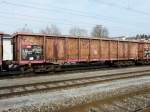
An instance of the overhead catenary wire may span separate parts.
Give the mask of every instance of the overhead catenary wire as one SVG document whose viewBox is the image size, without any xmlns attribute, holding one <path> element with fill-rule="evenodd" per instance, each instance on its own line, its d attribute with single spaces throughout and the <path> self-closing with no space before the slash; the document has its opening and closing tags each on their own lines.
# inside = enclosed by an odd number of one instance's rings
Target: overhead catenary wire
<svg viewBox="0 0 150 112">
<path fill-rule="evenodd" d="M 140 10 L 135 9 L 131 7 L 129 7 L 129 2 L 127 7 L 126 6 L 122 6 L 115 3 L 109 2 L 105 0 L 106 1 L 102 0 L 97 0 L 99 1 L 96 0 L 95 2 L 100 2 L 102 4 L 108 5 L 108 6 L 117 8 L 122 9 L 135 13 L 144 15 L 149 16 L 150 16 L 150 13 L 148 12 L 147 12 Z M 128 2 L 130 1 L 126 1 Z"/>
<path fill-rule="evenodd" d="M 128 0 L 127 2 L 127 6 L 122 6 L 118 4 L 102 0 L 93 0 L 93 2 L 98 2 L 102 4 L 108 5 L 108 6 L 117 8 L 122 9 L 135 13 L 137 13 L 145 15 L 150 16 L 150 13 L 148 12 L 147 12 L 140 10 L 135 9 L 130 6 L 130 1 Z M 65 10 L 69 12 L 78 13 L 82 13 L 83 14 L 88 13 L 88 12 L 75 9 L 65 8 L 67 7 L 63 8 L 65 7 L 62 7 L 58 6 L 60 7 L 52 6 L 50 7 L 53 8 L 51 7 L 56 8 L 54 10 L 58 9 Z M 37 5 L 41 6 L 42 5 L 34 2 L 34 3 L 33 2 L 31 3 L 30 1 L 30 5 L 28 4 L 29 5 L 25 4 L 17 4 L 25 7 L 28 7 L 33 8 L 33 7 L 37 9 L 46 10 L 50 10 L 47 8 L 36 7 L 32 5 L 31 4 L 35 4 L 36 4 L 37 7 Z M 14 5 L 18 5 L 15 3 L 13 3 L 9 1 L 9 2 L 4 0 L 2 1 L 1 2 L 1 3 L 5 3 Z M 94 14 L 97 15 L 99 14 Z"/>
<path fill-rule="evenodd" d="M 18 18 L 22 20 L 27 20 L 31 21 L 35 23 L 41 24 L 42 22 L 46 22 L 44 17 L 44 19 L 43 19 L 30 16 L 26 15 L 21 15 L 17 14 L 13 17 Z M 48 21 L 48 22 L 60 24 L 67 26 L 79 26 L 77 25 L 72 22 L 73 23 L 68 22 L 56 21 L 54 19 L 50 19 L 46 21 Z M 11 17 L 9 13 L 5 14 L 7 13 L 4 13 L 0 12 L 0 15 L 4 15 L 9 17 L 4 17 L 5 19 L 10 20 L 11 20 L 12 22 L 13 18 L 10 19 L 10 17 Z M 85 27 L 90 27 L 90 25 L 88 24 L 86 24 L 80 23 L 79 27 L 81 25 Z M 112 27 L 116 29 L 120 29 L 120 26 L 115 26 L 117 25 L 113 26 L 112 24 Z M 95 24 L 91 24 L 91 28 L 93 26 L 97 24 Z M 121 28 L 127 29 L 129 28 L 125 28 L 123 27 Z M 3 16 L 0 17 L 3 18 Z"/>
<path fill-rule="evenodd" d="M 64 10 L 68 12 L 67 13 L 69 12 L 71 15 L 75 15 L 83 17 L 87 17 L 97 20 L 107 21 L 108 22 L 125 25 L 127 24 L 131 26 L 136 25 L 141 25 L 145 24 L 141 22 L 136 22 L 135 24 L 135 21 L 131 21 L 134 23 L 129 23 L 130 24 L 123 22 L 122 22 L 116 19 L 112 19 L 111 17 L 108 17 L 104 15 L 100 15 L 96 14 L 98 15 L 94 15 L 90 16 L 92 15 L 87 15 L 85 12 L 77 11 L 69 9 L 67 10 L 68 9 Z M 35 9 L 47 11 L 51 11 L 50 10 L 55 12 L 58 13 L 62 12 L 62 10 L 57 10 L 60 9 L 64 9 L 66 8 L 62 8 L 58 7 L 55 9 L 51 9 L 40 7 L 35 6 L 27 4 L 11 3 L 13 2 L 2 1 L 2 3 L 9 5 L 17 6 L 22 7 Z M 82 21 L 80 23 L 90 24 L 91 23 L 86 23 Z M 67 21 L 69 21 L 68 19 Z M 131 25 L 132 24 L 134 25 Z"/>
<path fill-rule="evenodd" d="M 90 16 L 92 15 L 85 15 L 87 14 L 81 11 L 80 11 L 69 10 L 65 12 L 68 12 L 73 15 L 77 15 L 83 17 L 89 17 L 93 19 L 105 21 L 109 22 L 124 25 L 122 24 L 126 25 L 126 23 L 122 23 L 118 21 L 114 21 L 114 20 L 109 18 L 104 20 L 103 19 L 98 17 L 98 15 Z M 6 1 L 2 1 L 3 4 L 16 6 L 28 8 L 36 9 L 40 10 L 49 11 L 49 9 L 41 7 L 34 6 L 32 5 L 16 3 Z M 45 17 L 44 15 L 44 20 L 41 20 L 41 18 L 36 18 L 32 16 L 19 14 L 17 14 L 15 15 L 22 16 L 24 19 L 24 17 L 27 18 L 27 17 L 30 18 L 31 21 L 38 22 L 40 21 L 43 22 L 46 20 L 53 22 L 52 20 L 54 19 L 47 17 L 49 18 L 45 18 Z M 72 21 L 66 20 L 61 21 L 63 22 L 53 21 L 56 22 L 59 24 L 62 24 L 70 26 L 75 25 L 76 24 Z M 96 25 L 97 24 L 89 23 L 88 23 L 81 21 L 80 24 L 88 27 L 91 25 L 92 27 L 92 25 Z M 57 9 L 53 9 L 52 11 L 60 13 L 60 9 L 67 9 L 65 8 L 60 8 L 59 10 Z M 140 24 L 130 25 L 129 23 L 129 26 L 135 27 Z M 116 27 L 119 29 L 121 26 Z M 108 17 L 102 16 L 106 18 Z M 116 24 L 115 27 L 117 26 Z M 4 14 L 3 12 L 2 14 Z M 42 14 L 44 14 L 43 12 Z M 138 28 L 140 28 L 139 26 Z"/>
<path fill-rule="evenodd" d="M 29 29 L 31 26 L 35 26 L 36 25 L 38 27 L 39 26 L 41 27 L 41 25 L 40 25 L 41 23 L 44 22 L 44 21 L 41 20 L 37 20 L 37 19 L 31 19 L 31 18 L 28 18 L 31 21 L 34 22 L 35 24 L 30 24 L 28 23 L 28 26 L 30 26 Z M 13 28 L 15 27 L 15 28 L 18 27 L 15 31 L 17 31 L 17 29 L 20 29 L 21 27 L 23 27 L 24 24 L 26 24 L 27 22 L 24 23 L 19 25 L 16 25 L 20 23 L 16 23 L 13 21 L 13 19 L 10 19 L 10 18 L 4 18 L 9 20 L 11 20 L 11 23 L 13 23 L 13 25 L 11 26 Z M 57 23 L 57 25 L 61 24 L 61 25 L 65 25 L 63 26 L 64 29 L 66 27 L 70 28 L 70 25 L 71 27 L 74 26 L 74 24 L 66 24 L 62 22 L 62 23 Z M 116 31 L 120 29 L 120 27 L 112 26 L 113 30 L 116 30 Z M 122 29 L 124 29 L 124 32 L 125 30 L 129 30 L 130 29 L 131 30 L 130 28 L 125 28 L 125 27 L 122 27 Z M 6 27 L 6 25 L 8 26 L 10 26 L 10 24 L 0 24 Z M 21 18 L 18 19 L 24 20 L 25 18 L 21 16 L 20 16 Z M 46 27 L 48 24 L 45 24 Z M 53 21 L 49 21 L 49 22 L 53 22 Z M 89 27 L 89 26 L 86 26 L 86 27 Z M 134 29 L 133 31 L 135 31 Z M 9 15 L 6 15 L 9 16 Z M 44 27 L 43 25 L 42 25 Z M 34 30 L 35 31 L 35 29 Z M 1 14 L 1 13 L 0 13 Z M 19 16 L 18 16 L 19 17 Z M 54 21 L 55 22 L 55 21 Z M 38 24 L 37 24 L 38 23 Z M 20 26 L 20 27 L 19 26 Z M 85 27 L 85 26 L 84 26 Z"/>
</svg>

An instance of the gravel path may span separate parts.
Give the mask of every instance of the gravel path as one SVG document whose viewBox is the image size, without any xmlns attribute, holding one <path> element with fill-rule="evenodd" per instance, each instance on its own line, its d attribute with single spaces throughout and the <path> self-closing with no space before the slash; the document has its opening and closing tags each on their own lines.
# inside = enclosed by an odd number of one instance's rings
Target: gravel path
<svg viewBox="0 0 150 112">
<path fill-rule="evenodd" d="M 74 105 L 78 105 L 91 102 L 97 100 L 101 100 L 105 98 L 111 97 L 113 96 L 126 94 L 140 89 L 146 88 L 150 88 L 150 76 L 144 76 L 146 77 L 142 77 L 133 79 L 126 79 L 119 81 L 114 81 L 101 84 L 93 85 L 92 85 L 85 87 L 71 89 L 46 93 L 37 94 L 26 96 L 19 97 L 6 99 L 0 100 L 0 111 L 5 110 L 12 112 L 48 112 L 59 111 L 66 108 L 76 106 Z"/>
<path fill-rule="evenodd" d="M 28 84 L 33 83 L 45 82 L 52 81 L 56 81 L 65 79 L 69 79 L 78 78 L 85 77 L 96 76 L 107 75 L 127 72 L 133 72 L 139 70 L 137 71 L 150 70 L 150 66 L 145 66 L 147 67 L 141 67 L 125 68 L 113 70 L 105 70 L 92 72 L 80 73 L 75 73 L 60 75 L 47 76 L 31 77 L 22 78 L 14 79 L 4 79 L 0 80 L 0 87 L 4 87 L 16 85 Z"/>
</svg>

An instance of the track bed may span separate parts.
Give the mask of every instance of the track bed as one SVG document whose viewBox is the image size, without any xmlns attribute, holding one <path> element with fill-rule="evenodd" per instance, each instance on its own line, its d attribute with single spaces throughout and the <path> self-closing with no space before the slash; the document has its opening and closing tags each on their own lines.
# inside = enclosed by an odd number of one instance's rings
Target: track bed
<svg viewBox="0 0 150 112">
<path fill-rule="evenodd" d="M 48 76 L 31 77 L 12 79 L 6 79 L 0 80 L 0 109 L 2 109 L 6 110 L 10 108 L 12 109 L 11 112 L 16 112 L 19 108 L 20 110 L 18 111 L 23 111 L 27 110 L 30 112 L 36 111 L 37 107 L 43 109 L 38 112 L 42 112 L 44 108 L 45 109 L 48 109 L 53 112 L 57 111 L 55 110 L 67 112 L 68 111 L 64 109 L 71 108 L 72 108 L 73 111 L 74 106 L 79 106 L 84 104 L 86 105 L 94 101 L 102 101 L 107 99 L 108 98 L 112 98 L 117 99 L 118 96 L 128 96 L 132 93 L 138 94 L 137 93 L 146 91 L 150 92 L 150 67 L 148 66 L 146 67 L 137 67 L 120 69 L 114 70 L 110 70 L 80 73 L 65 74 L 63 75 Z M 110 104 L 105 104 L 108 105 Z M 147 106 L 146 109 L 148 108 Z"/>
<path fill-rule="evenodd" d="M 44 76 L 41 75 L 39 76 L 17 78 L 9 79 L 11 78 L 1 79 L 0 82 L 0 87 L 4 87 L 13 86 L 20 85 L 31 84 L 35 83 L 48 82 L 59 81 L 72 79 L 83 78 L 90 77 L 105 76 L 115 74 L 129 73 L 136 72 L 144 71 L 148 71 L 150 70 L 150 66 L 146 66 L 142 67 L 138 67 L 124 68 L 118 69 L 108 70 L 92 71 L 88 71 L 81 73 L 69 73 L 65 74 L 65 73 L 60 75 L 60 74 L 51 75 L 51 74 Z"/>
<path fill-rule="evenodd" d="M 113 81 L 105 83 L 93 85 L 90 85 L 85 87 L 75 88 L 58 91 L 50 91 L 52 92 L 34 94 L 20 97 L 9 98 L 3 99 L 0 100 L 0 109 L 3 110 L 11 110 L 11 112 L 20 112 L 18 111 L 27 112 L 25 111 L 32 112 L 50 112 L 48 111 L 54 112 L 58 111 L 59 112 L 67 112 L 67 110 L 71 110 L 69 112 L 75 107 L 77 106 L 79 107 L 85 104 L 85 105 L 96 101 L 103 101 L 109 98 L 114 98 L 120 96 L 128 96 L 133 93 L 138 93 L 142 91 L 148 91 L 149 93 L 150 81 L 150 77 L 148 76 L 144 76 L 146 77 L 141 77 L 134 79 L 128 79 Z"/>
</svg>

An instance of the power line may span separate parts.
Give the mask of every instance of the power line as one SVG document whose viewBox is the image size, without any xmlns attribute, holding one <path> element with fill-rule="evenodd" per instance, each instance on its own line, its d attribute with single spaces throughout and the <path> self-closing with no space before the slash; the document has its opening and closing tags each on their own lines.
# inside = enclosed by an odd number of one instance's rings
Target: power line
<svg viewBox="0 0 150 112">
<path fill-rule="evenodd" d="M 33 22 L 40 24 L 46 21 L 36 18 L 27 18 L 28 19 Z M 53 22 L 51 23 L 55 22 L 57 24 L 61 24 L 67 26 L 76 26 L 74 24 L 70 23 L 58 22 L 49 20 L 49 22 Z M 17 15 L 14 17 L 22 19 L 23 21 L 25 19 L 26 21 L 26 17 L 28 16 L 21 16 Z M 112 24 L 113 29 L 118 29 L 119 31 L 120 27 L 114 26 L 113 26 Z M 5 13 L 0 13 L 2 16 L 3 14 L 10 17 L 11 16 Z M 5 19 L 11 20 L 14 18 L 10 18 L 6 17 Z M 126 29 L 127 30 L 128 29 L 129 31 L 129 26 L 128 28 L 122 27 L 122 29 Z M 89 25 L 85 25 L 83 26 L 89 27 Z M 11 25 L 9 24 L 8 24 L 9 26 Z M 22 18 L 20 18 L 20 17 L 21 17 Z M 13 21 L 13 23 L 14 23 L 14 22 Z M 16 23 L 15 22 L 15 24 L 16 24 Z M 24 24 L 25 24 L 25 23 L 24 22 Z M 36 23 L 36 25 L 37 25 L 37 24 Z M 131 30 L 131 29 L 130 28 L 130 30 Z"/>
<path fill-rule="evenodd" d="M 13 18 L 9 15 L 13 15 L 13 17 L 16 17 L 21 19 L 25 19 L 26 20 L 27 19 L 33 22 L 38 23 L 46 22 L 45 19 L 46 20 L 53 23 L 53 22 L 58 24 L 62 24 L 66 26 L 78 26 L 76 25 L 72 22 L 70 21 L 71 22 L 66 21 L 68 22 L 62 22 L 58 21 L 60 22 L 56 21 L 56 19 L 52 18 L 44 18 L 44 20 L 40 19 L 42 18 L 39 18 L 27 15 L 16 13 L 4 12 L 0 11 L 1 16 L 2 15 L 5 15 L 10 17 L 12 18 L 5 18 L 8 19 L 12 20 Z M 83 22 L 79 23 L 80 27 L 82 25 L 87 27 L 91 27 L 88 25 L 94 26 L 97 24 L 90 24 L 82 23 Z M 115 26 L 117 25 L 113 26 L 112 24 L 112 26 L 117 28 L 120 29 L 120 26 Z M 131 27 L 135 27 L 137 26 L 133 26 Z M 142 28 L 140 27 L 139 27 L 137 28 Z M 124 28 L 123 26 L 122 28 Z"/>
<path fill-rule="evenodd" d="M 101 0 L 93 0 L 93 2 L 99 2 L 106 5 L 113 7 L 125 9 L 125 10 L 130 11 L 136 13 L 145 14 L 143 15 L 147 14 L 145 15 L 150 16 L 150 13 L 143 11 L 135 9 L 130 7 L 130 1 L 129 0 L 127 1 L 128 3 L 126 8 L 126 6 L 122 6 L 118 4 L 111 2 L 109 2 Z M 70 12 L 71 11 L 81 13 L 89 13 L 84 11 L 73 9 L 68 8 L 64 7 L 66 8 L 62 7 L 57 7 L 53 5 L 52 7 L 51 5 L 51 9 L 53 7 L 59 9 L 66 10 Z M 30 4 L 35 4 L 40 6 L 41 4 L 30 2 Z M 3 1 L 1 2 L 5 3 L 9 3 L 11 2 Z M 45 9 L 48 10 L 46 8 L 42 8 L 40 9 Z"/>
<path fill-rule="evenodd" d="M 103 15 L 102 14 L 100 19 L 98 16 L 100 16 L 100 15 L 96 15 L 92 16 L 86 15 L 85 12 L 77 11 L 76 9 L 76 11 L 71 9 L 61 8 L 60 7 L 61 10 L 58 10 L 59 8 L 58 6 L 57 9 L 51 9 L 53 12 L 61 13 L 59 12 L 61 11 L 62 13 L 62 10 L 62 9 L 68 12 L 73 15 L 77 15 L 83 17 L 87 17 L 98 20 L 102 20 L 102 17 L 104 18 L 103 21 L 111 22 L 119 24 L 125 24 L 126 26 L 126 23 L 123 23 L 115 19 L 111 20 L 113 19 L 110 19 L 110 17 L 107 17 Z M 36 9 L 40 10 L 49 11 L 50 9 L 44 8 L 38 7 L 32 6 L 34 5 L 20 4 L 13 3 L 11 2 L 3 1 L 2 3 L 9 5 L 17 6 L 22 7 Z M 133 24 L 135 25 L 139 24 L 137 25 L 142 24 L 144 23 L 138 23 L 140 22 Z M 128 24 L 131 25 L 131 24 L 132 23 Z M 90 23 L 85 23 L 88 24 Z"/>
<path fill-rule="evenodd" d="M 17 13 L 14 13 L 15 17 L 17 14 L 17 17 L 21 17 L 26 18 L 28 17 L 28 19 L 34 22 L 38 23 L 41 22 L 39 23 L 44 22 L 46 22 L 41 20 L 41 19 L 33 17 L 34 16 L 25 15 L 21 15 Z M 36 7 L 36 8 L 30 5 L 28 6 L 30 7 L 26 7 L 29 5 L 26 6 L 25 4 L 20 4 L 22 5 L 13 3 L 9 2 L 9 6 L 10 4 L 11 3 L 11 5 L 16 6 L 24 7 L 27 8 L 31 8 L 40 10 L 42 9 L 41 8 L 40 8 Z M 71 26 L 75 24 L 71 22 L 69 24 L 67 19 L 66 22 L 67 20 L 67 23 L 63 22 L 58 22 L 58 24 L 63 24 L 69 26 Z M 80 25 L 82 24 L 83 26 L 83 23 L 85 26 L 89 27 L 90 24 L 88 23 L 81 22 Z M 81 14 L 80 16 L 87 17 L 87 16 L 90 17 L 92 16 L 84 15 Z M 43 8 L 42 7 L 43 10 L 49 11 L 49 9 Z M 6 13 L 0 13 L 0 14 L 4 14 L 5 15 L 6 14 L 7 16 L 8 12 L 4 12 Z M 100 17 L 99 19 L 96 15 L 95 17 L 98 21 L 98 18 L 100 21 Z M 51 21 L 52 19 L 51 18 L 46 18 L 50 20 L 47 20 L 53 22 Z M 4 3 L 8 5 L 8 2 L 2 2 Z M 75 12 L 71 11 L 73 14 L 74 16 L 74 13 Z M 109 22 L 111 21 L 108 20 L 104 20 Z M 57 11 L 55 12 L 59 12 L 61 11 Z M 111 20 L 113 23 L 115 22 Z M 94 25 L 96 24 L 92 24 L 90 25 Z M 117 22 L 116 22 L 116 23 L 120 24 Z M 120 27 L 117 28 L 120 29 Z M 46 19 L 45 17 L 44 20 Z M 123 22 L 122 24 L 124 24 Z M 139 24 L 135 24 L 137 25 Z M 134 26 L 136 27 L 138 26 Z M 138 28 L 140 28 L 139 26 Z"/>
<path fill-rule="evenodd" d="M 126 10 L 132 12 L 144 15 L 149 16 L 150 16 L 150 13 L 143 11 L 139 10 L 129 7 L 129 2 L 127 7 L 119 5 L 114 3 L 101 0 L 98 0 L 98 3 L 99 1 L 102 5 L 103 4 L 113 7 Z"/>
<path fill-rule="evenodd" d="M 28 20 L 38 23 L 36 22 L 47 22 L 45 20 L 49 21 L 50 22 L 58 22 L 60 24 L 69 25 L 73 25 L 73 22 L 69 21 L 71 22 L 62 22 L 58 21 L 60 22 L 56 21 L 56 18 L 43 18 L 43 21 L 41 18 L 37 18 L 32 16 L 21 14 L 17 13 L 13 13 L 14 14 L 12 16 L 15 17 L 17 17 L 21 19 L 27 19 L 25 20 L 29 19 Z M 9 14 L 13 14 L 8 12 L 4 12 L 0 11 L 0 15 L 5 15 L 11 17 L 11 18 L 5 18 L 10 20 L 14 19 L 10 16 L 12 15 Z M 92 26 L 97 24 L 93 24 L 81 23 L 82 25 L 86 25 L 87 26 L 91 25 Z"/>
</svg>

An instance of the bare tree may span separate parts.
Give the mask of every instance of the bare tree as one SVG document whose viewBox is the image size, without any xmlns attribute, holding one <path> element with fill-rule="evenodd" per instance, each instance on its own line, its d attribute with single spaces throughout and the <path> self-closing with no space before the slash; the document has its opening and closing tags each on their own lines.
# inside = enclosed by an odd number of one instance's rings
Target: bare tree
<svg viewBox="0 0 150 112">
<path fill-rule="evenodd" d="M 40 33 L 50 35 L 61 35 L 61 33 L 59 29 L 56 25 L 51 25 L 50 27 L 48 26 L 44 29 L 41 30 Z"/>
<path fill-rule="evenodd" d="M 150 39 L 150 35 L 146 34 L 137 34 L 136 37 L 136 39 L 140 39 L 149 40 Z"/>
<path fill-rule="evenodd" d="M 76 36 L 87 36 L 87 30 L 79 28 L 80 27 L 72 27 L 69 32 L 71 34 L 69 35 Z"/>
<path fill-rule="evenodd" d="M 20 28 L 17 32 L 29 33 L 33 33 L 33 31 L 29 28 L 27 24 L 25 24 L 23 28 Z"/>
<path fill-rule="evenodd" d="M 93 29 L 92 33 L 90 34 L 95 37 L 104 38 L 108 37 L 109 34 L 108 29 L 101 25 L 96 25 Z"/>
</svg>

